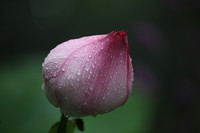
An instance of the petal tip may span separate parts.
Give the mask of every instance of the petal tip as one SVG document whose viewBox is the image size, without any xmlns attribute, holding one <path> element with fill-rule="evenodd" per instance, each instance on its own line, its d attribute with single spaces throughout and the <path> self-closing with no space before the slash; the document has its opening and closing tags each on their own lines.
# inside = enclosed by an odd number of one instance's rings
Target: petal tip
<svg viewBox="0 0 200 133">
<path fill-rule="evenodd" d="M 119 35 L 123 36 L 127 36 L 127 31 L 123 30 L 118 32 L 121 34 Z"/>
</svg>

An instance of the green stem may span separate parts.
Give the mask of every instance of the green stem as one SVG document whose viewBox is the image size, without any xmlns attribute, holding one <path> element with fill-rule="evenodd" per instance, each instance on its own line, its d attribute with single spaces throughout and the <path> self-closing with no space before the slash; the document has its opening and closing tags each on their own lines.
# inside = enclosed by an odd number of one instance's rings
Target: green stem
<svg viewBox="0 0 200 133">
<path fill-rule="evenodd" d="M 66 132 L 66 128 L 68 119 L 68 116 L 65 116 L 63 113 L 61 116 L 60 124 L 58 128 L 58 133 L 65 133 Z"/>
</svg>

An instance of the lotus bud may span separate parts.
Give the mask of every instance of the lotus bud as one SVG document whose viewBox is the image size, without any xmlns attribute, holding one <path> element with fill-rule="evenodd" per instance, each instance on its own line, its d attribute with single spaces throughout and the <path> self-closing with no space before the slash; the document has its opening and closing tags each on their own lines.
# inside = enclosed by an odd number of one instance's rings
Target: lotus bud
<svg viewBox="0 0 200 133">
<path fill-rule="evenodd" d="M 65 42 L 57 46 L 52 50 L 50 52 L 46 58 L 43 64 L 43 74 L 44 80 L 43 89 L 49 101 L 55 106 L 60 108 L 61 112 L 66 114 L 70 116 L 84 116 L 102 114 L 109 112 L 120 106 L 125 104 L 131 92 L 132 87 L 133 75 L 133 70 L 131 60 L 129 53 L 129 46 L 126 31 L 114 31 L 110 33 L 105 35 L 97 35 L 79 38 L 80 39 L 73 39 Z"/>
</svg>

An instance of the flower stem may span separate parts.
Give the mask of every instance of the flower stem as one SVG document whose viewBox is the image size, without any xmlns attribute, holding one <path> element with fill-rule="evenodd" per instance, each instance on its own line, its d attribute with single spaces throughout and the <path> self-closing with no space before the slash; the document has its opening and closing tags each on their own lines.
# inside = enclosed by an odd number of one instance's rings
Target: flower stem
<svg viewBox="0 0 200 133">
<path fill-rule="evenodd" d="M 61 115 L 60 124 L 58 128 L 58 133 L 65 133 L 66 132 L 66 128 L 68 119 L 68 116 L 66 116 L 63 114 Z"/>
</svg>

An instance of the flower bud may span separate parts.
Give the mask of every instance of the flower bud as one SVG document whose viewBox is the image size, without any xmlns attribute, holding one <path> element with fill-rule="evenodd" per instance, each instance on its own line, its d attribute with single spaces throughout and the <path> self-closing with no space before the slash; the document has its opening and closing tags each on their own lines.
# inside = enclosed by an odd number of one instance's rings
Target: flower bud
<svg viewBox="0 0 200 133">
<path fill-rule="evenodd" d="M 133 76 L 133 70 L 130 56 L 129 55 L 129 46 L 126 31 L 114 31 L 106 35 L 97 35 L 79 38 L 80 39 L 73 39 L 65 42 L 55 47 L 48 55 L 45 59 L 43 66 L 43 73 L 44 81 L 43 88 L 49 101 L 55 106 L 60 108 L 61 112 L 66 114 L 70 116 L 82 116 L 102 114 L 111 111 L 119 106 L 123 105 L 127 100 L 130 94 L 132 86 Z"/>
</svg>

